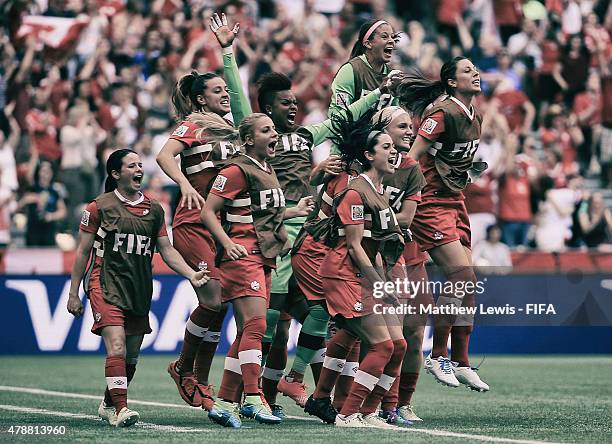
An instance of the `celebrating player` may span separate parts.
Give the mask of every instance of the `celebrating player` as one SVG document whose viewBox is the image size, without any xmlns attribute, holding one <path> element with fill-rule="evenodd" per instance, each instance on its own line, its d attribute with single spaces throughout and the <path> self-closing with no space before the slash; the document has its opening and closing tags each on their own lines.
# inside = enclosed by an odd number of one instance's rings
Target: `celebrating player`
<svg viewBox="0 0 612 444">
<path fill-rule="evenodd" d="M 471 306 L 475 304 L 473 292 L 466 283 L 475 283 L 476 279 L 472 266 L 470 228 L 462 191 L 473 176 L 478 176 L 487 166 L 482 162 L 473 162 L 479 142 L 482 118 L 472 104 L 473 98 L 481 91 L 479 73 L 470 60 L 464 57 L 457 57 L 442 66 L 439 81 L 428 80 L 417 72 L 407 75 L 395 85 L 395 94 L 403 105 L 417 116 L 423 116 L 417 137 L 409 152 L 409 156 L 420 162 L 427 183 L 422 192 L 422 199 L 417 208 L 412 225 L 412 230 L 422 250 L 427 251 L 437 265 L 441 267 L 448 281 L 468 290 L 462 300 L 453 294 L 441 295 L 437 304 Z M 489 387 L 470 366 L 468 354 L 469 337 L 473 329 L 473 316 L 459 316 L 453 318 L 438 315 L 435 319 L 432 353 L 425 359 L 425 367 L 439 382 L 455 388 L 462 383 L 477 391 L 488 391 Z M 453 363 L 449 360 L 447 345 L 449 334 L 451 338 Z"/>
<path fill-rule="evenodd" d="M 229 140 L 216 135 L 237 134 L 231 123 L 223 118 L 231 109 L 234 120 L 239 123 L 243 117 L 251 113 L 249 102 L 242 89 L 237 67 L 232 51 L 232 42 L 240 27 L 237 23 L 231 31 L 224 14 L 220 18 L 215 14 L 212 18 L 212 29 L 223 50 L 224 74 L 227 81 L 213 73 L 199 74 L 194 71 L 180 79 L 174 91 L 172 100 L 177 114 L 182 120 L 158 155 L 157 160 L 162 170 L 180 186 L 181 198 L 173 220 L 173 244 L 192 267 L 208 269 L 212 280 L 207 286 L 195 290 L 199 304 L 191 314 L 186 326 L 183 345 L 178 360 L 169 364 L 168 371 L 176 383 L 180 396 L 189 404 L 210 410 L 214 402 L 212 388 L 207 381 L 210 367 L 220 336 L 221 327 L 226 311 L 221 304 L 220 276 L 215 266 L 215 245 L 211 234 L 201 223 L 199 213 L 212 181 L 220 169 L 230 157 L 239 151 L 238 147 Z M 175 158 L 179 154 L 181 159 L 181 168 L 176 165 Z"/>
<path fill-rule="evenodd" d="M 285 208 L 285 198 L 273 168 L 266 161 L 274 156 L 278 135 L 270 118 L 264 114 L 257 113 L 244 118 L 239 127 L 240 138 L 244 141 L 245 154 L 234 158 L 228 166 L 222 169 L 212 185 L 211 191 L 201 213 L 202 220 L 222 248 L 219 267 L 221 278 L 223 302 L 232 302 L 237 325 L 237 336 L 227 355 L 223 377 L 217 400 L 209 415 L 212 420 L 227 427 L 241 427 L 238 413 L 263 423 L 278 424 L 282 419 L 273 415 L 259 388 L 261 357 L 261 341 L 266 328 L 266 311 L 269 303 L 271 271 L 276 265 L 276 256 L 288 252 L 289 246 L 287 234 L 282 222 L 286 218 L 306 216 L 312 208 L 312 198 L 302 198 L 295 207 Z M 244 387 L 245 403 L 239 408 L 241 382 Z M 221 212 L 221 223 L 217 218 L 217 212 Z"/>
<path fill-rule="evenodd" d="M 149 200 L 140 190 L 143 177 L 142 163 L 137 153 L 126 148 L 112 153 L 106 164 L 107 178 L 105 186 L 105 192 L 88 205 L 81 220 L 79 242 L 71 276 L 71 283 L 67 307 L 68 311 L 76 317 L 83 315 L 83 307 L 78 292 L 89 261 L 89 267 L 85 284 L 86 293 L 89 298 L 94 318 L 93 333 L 102 336 L 107 353 L 105 371 L 107 386 L 104 399 L 99 406 L 98 415 L 113 425 L 119 427 L 131 426 L 139 420 L 139 413 L 128 408 L 127 401 L 128 385 L 134 376 L 140 348 L 145 334 L 151 333 L 148 316 L 152 297 L 152 257 L 156 247 L 164 260 L 173 270 L 189 279 L 194 288 L 202 287 L 209 279 L 206 271 L 194 271 L 183 259 L 170 243 L 166 232 L 163 209 L 158 202 Z"/>
</svg>

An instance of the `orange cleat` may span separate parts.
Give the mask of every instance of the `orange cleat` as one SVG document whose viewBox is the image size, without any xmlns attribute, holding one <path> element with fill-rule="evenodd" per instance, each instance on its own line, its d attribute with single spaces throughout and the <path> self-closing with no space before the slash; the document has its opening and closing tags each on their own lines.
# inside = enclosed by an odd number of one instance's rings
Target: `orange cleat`
<svg viewBox="0 0 612 444">
<path fill-rule="evenodd" d="M 214 401 L 215 395 L 214 388 L 212 384 L 207 385 L 198 383 L 197 386 L 201 399 L 201 407 L 207 411 L 211 411 L 214 405 L 215 399 Z"/>
<path fill-rule="evenodd" d="M 194 378 L 193 373 L 189 372 L 182 375 L 177 372 L 176 367 L 176 361 L 169 363 L 167 370 L 174 381 L 181 397 L 186 403 L 194 407 L 202 407 L 202 397 L 198 388 L 197 380 Z"/>
<path fill-rule="evenodd" d="M 288 382 L 285 376 L 278 381 L 277 390 L 285 396 L 289 397 L 295 401 L 298 406 L 304 408 L 306 402 L 308 398 L 307 391 L 306 393 L 307 387 L 303 382 Z"/>
</svg>

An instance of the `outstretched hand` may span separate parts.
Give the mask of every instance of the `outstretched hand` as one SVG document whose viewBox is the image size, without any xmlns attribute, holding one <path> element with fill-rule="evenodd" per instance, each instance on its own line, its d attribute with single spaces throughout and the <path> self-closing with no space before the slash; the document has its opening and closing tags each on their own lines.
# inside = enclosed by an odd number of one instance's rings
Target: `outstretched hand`
<svg viewBox="0 0 612 444">
<path fill-rule="evenodd" d="M 199 270 L 201 271 L 194 272 L 194 273 L 189 279 L 192 285 L 197 288 L 202 286 L 206 284 L 210 279 L 209 274 L 209 270 Z"/>
<path fill-rule="evenodd" d="M 210 27 L 212 31 L 215 35 L 222 48 L 230 47 L 239 31 L 239 23 L 236 23 L 232 29 L 230 29 L 226 16 L 223 12 L 220 17 L 216 12 L 211 18 L 211 23 Z"/>
</svg>

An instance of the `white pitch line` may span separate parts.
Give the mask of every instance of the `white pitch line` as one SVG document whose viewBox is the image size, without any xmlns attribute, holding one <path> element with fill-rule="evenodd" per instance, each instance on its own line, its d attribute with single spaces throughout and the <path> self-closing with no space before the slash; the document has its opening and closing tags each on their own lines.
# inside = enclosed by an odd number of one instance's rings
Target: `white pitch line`
<svg viewBox="0 0 612 444">
<path fill-rule="evenodd" d="M 464 433 L 452 432 L 443 430 L 411 428 L 398 428 L 397 432 L 416 433 L 420 433 L 437 436 L 460 438 L 471 440 L 490 442 L 498 442 L 520 444 L 556 444 L 548 441 L 526 440 Z M 14 392 L 61 397 L 96 400 L 99 401 L 101 396 L 55 391 L 26 387 L 8 386 L 0 385 L 0 391 Z M 201 409 L 181 404 L 175 404 L 134 400 L 130 398 L 129 403 L 134 404 L 163 407 L 194 409 Z M 288 419 L 304 421 L 320 421 L 315 418 L 287 415 Z M 186 429 L 182 428 L 186 431 L 210 431 L 206 429 Z M 85 416 L 89 419 L 93 418 L 98 419 L 97 417 L 89 415 L 78 415 Z M 157 426 L 167 428 L 172 426 L 163 426 Z M 65 413 L 68 415 L 76 415 L 78 414 L 71 414 Z M 43 410 L 41 409 L 32 409 L 35 410 Z M 156 426 L 154 423 L 150 425 Z"/>
<path fill-rule="evenodd" d="M 11 405 L 0 404 L 0 409 L 4 410 L 31 414 L 35 414 L 68 418 L 92 420 L 99 422 L 102 422 L 100 418 L 96 416 L 87 414 L 60 411 L 56 411 L 39 408 L 34 408 Z M 202 429 L 162 425 L 152 423 L 140 422 L 134 426 L 140 428 L 168 432 L 190 433 L 211 432 L 207 429 Z"/>
</svg>

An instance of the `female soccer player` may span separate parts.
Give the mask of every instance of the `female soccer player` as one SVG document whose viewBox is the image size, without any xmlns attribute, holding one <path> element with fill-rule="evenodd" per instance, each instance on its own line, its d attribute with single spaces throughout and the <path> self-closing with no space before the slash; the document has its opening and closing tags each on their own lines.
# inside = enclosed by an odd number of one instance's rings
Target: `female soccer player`
<svg viewBox="0 0 612 444">
<path fill-rule="evenodd" d="M 422 170 L 427 181 L 412 224 L 412 230 L 422 250 L 427 251 L 434 261 L 440 267 L 454 287 L 468 288 L 477 281 L 472 266 L 470 228 L 462 191 L 472 177 L 479 175 L 487 166 L 482 162 L 473 162 L 479 142 L 482 118 L 472 105 L 473 98 L 481 92 L 479 73 L 470 60 L 464 57 L 457 57 L 441 66 L 440 81 L 430 81 L 418 73 L 408 74 L 395 85 L 395 94 L 403 105 L 416 116 L 423 116 L 417 137 L 409 152 L 409 157 L 420 161 Z M 454 319 L 437 315 L 435 319 L 432 353 L 425 359 L 425 367 L 439 382 L 455 388 L 462 383 L 477 391 L 486 391 L 490 388 L 469 365 L 468 350 L 469 338 L 473 328 L 473 316 L 459 316 Z M 471 306 L 475 304 L 473 291 L 467 291 L 463 300 L 453 294 L 441 295 L 437 304 Z M 451 336 L 453 364 L 448 357 L 447 340 Z M 440 98 L 445 92 L 448 96 Z"/>
<path fill-rule="evenodd" d="M 301 127 L 295 124 L 295 119 L 298 109 L 298 102 L 291 88 L 291 79 L 280 73 L 271 73 L 263 76 L 259 82 L 258 103 L 261 111 L 269 115 L 279 133 L 279 139 L 274 157 L 269 160 L 275 171 L 289 207 L 295 206 L 300 199 L 315 193 L 308 179 L 313 169 L 312 153 L 314 148 L 331 135 L 331 121 L 328 120 L 318 124 Z M 289 284 L 292 274 L 290 255 L 277 258 L 277 267 L 272 279 L 272 296 L 267 318 L 267 329 L 263 344 L 271 342 L 281 311 L 287 307 L 287 311 L 303 313 L 299 320 L 303 323 L 298 342 L 296 356 L 291 371 L 279 380 L 270 380 L 283 371 L 285 363 L 274 356 L 266 366 L 263 377 L 264 391 L 270 404 L 274 404 L 274 394 L 277 381 L 279 391 L 295 400 L 302 408 L 307 398 L 306 387 L 303 381 L 305 370 L 314 357 L 324 353 L 329 317 L 320 304 L 306 305 L 302 294 L 292 295 L 288 300 Z M 377 87 L 372 93 L 350 106 L 348 111 L 359 117 L 377 102 L 381 94 L 381 89 Z M 306 218 L 295 218 L 284 222 L 292 245 Z M 336 155 L 314 169 L 321 171 L 329 169 L 335 172 L 340 171 L 339 159 Z M 304 304 L 303 309 L 297 310 L 299 304 Z M 287 329 L 290 323 L 284 323 Z"/>
<path fill-rule="evenodd" d="M 244 141 L 245 154 L 232 159 L 230 165 L 222 169 L 213 184 L 210 193 L 201 213 L 202 220 L 222 249 L 219 253 L 223 302 L 232 302 L 237 325 L 237 336 L 227 355 L 223 377 L 217 400 L 208 417 L 215 422 L 228 427 L 240 427 L 241 423 L 237 414 L 240 398 L 240 382 L 244 385 L 245 402 L 240 409 L 241 414 L 263 423 L 278 424 L 282 420 L 273 415 L 259 389 L 259 382 L 261 359 L 261 341 L 266 328 L 266 311 L 269 303 L 271 271 L 276 265 L 276 257 L 280 254 L 287 253 L 289 248 L 288 238 L 282 220 L 294 217 L 306 216 L 312 208 L 312 198 L 302 198 L 295 207 L 285 208 L 285 198 L 273 168 L 266 160 L 274 156 L 278 137 L 271 119 L 264 114 L 257 113 L 244 118 L 239 127 L 240 138 Z M 220 211 L 221 221 L 216 218 Z"/>
<path fill-rule="evenodd" d="M 94 316 L 93 334 L 102 335 L 107 353 L 105 371 L 107 386 L 104 398 L 97 413 L 112 425 L 119 427 L 131 426 L 139 420 L 139 414 L 127 407 L 127 388 L 135 372 L 140 348 L 145 334 L 151 333 L 148 317 L 152 294 L 152 257 L 156 247 L 164 260 L 173 270 L 189 279 L 196 289 L 208 282 L 207 271 L 194 271 L 173 247 L 168 239 L 165 227 L 163 210 L 159 203 L 148 198 L 140 191 L 143 175 L 142 163 L 137 153 L 126 148 L 112 153 L 106 164 L 107 178 L 105 186 L 105 192 L 88 205 L 81 218 L 79 244 L 71 275 L 71 284 L 67 306 L 68 311 L 76 317 L 83 315 L 83 305 L 79 296 L 79 288 L 89 261 L 89 268 L 85 286 Z"/>
<path fill-rule="evenodd" d="M 212 281 L 207 286 L 196 290 L 199 304 L 191 314 L 186 326 L 184 340 L 179 359 L 169 364 L 168 371 L 176 384 L 180 395 L 189 404 L 211 410 L 213 403 L 212 386 L 207 383 L 210 366 L 219 340 L 221 327 L 226 311 L 221 305 L 221 291 L 218 271 L 215 266 L 215 244 L 209 232 L 201 223 L 199 213 L 211 183 L 221 167 L 239 150 L 230 140 L 211 139 L 216 134 L 231 134 L 235 132 L 231 123 L 223 118 L 231 109 L 235 121 L 240 122 L 243 117 L 251 113 L 249 102 L 242 89 L 237 67 L 232 52 L 232 43 L 240 27 L 237 23 L 231 31 L 223 14 L 220 19 L 216 14 L 212 18 L 212 29 L 223 50 L 225 80 L 214 73 L 199 74 L 194 71 L 180 79 L 171 98 L 177 115 L 182 121 L 172 134 L 158 155 L 157 160 L 162 170 L 180 186 L 181 198 L 173 220 L 173 244 L 192 267 L 209 270 Z M 181 168 L 177 166 L 174 158 L 181 155 Z"/>
<path fill-rule="evenodd" d="M 388 64 L 391 60 L 399 34 L 394 32 L 390 24 L 383 20 L 372 19 L 362 25 L 358 34 L 358 38 L 352 49 L 350 60 L 341 67 L 334 78 L 332 84 L 332 95 L 328 115 L 331 116 L 338 113 L 346 107 L 377 88 L 389 72 Z M 374 107 L 379 110 L 395 102 L 390 94 L 382 94 Z"/>
<path fill-rule="evenodd" d="M 404 244 L 399 225 L 384 193 L 382 182 L 383 176 L 394 172 L 393 162 L 397 156 L 391 138 L 381 130 L 385 127 L 382 123 L 374 125 L 362 119 L 355 122 L 335 115 L 335 134 L 332 139 L 343 154 L 343 158 L 349 166 L 356 159 L 363 167 L 363 173 L 349 183 L 348 188 L 334 199 L 335 214 L 331 222 L 332 227 L 337 227 L 338 242 L 325 258 L 319 269 L 321 275 L 329 314 L 335 317 L 336 322 L 368 343 L 369 348 L 354 379 L 350 392 L 334 424 L 340 427 L 371 427 L 392 428 L 376 412 L 383 394 L 390 389 L 399 373 L 406 346 L 397 317 L 382 314 L 376 309 L 377 303 L 372 290 L 387 280 L 387 270 L 394 265 L 401 254 Z M 394 293 L 384 293 L 382 301 L 395 304 L 399 303 Z"/>
</svg>

